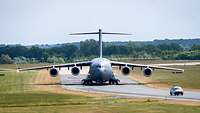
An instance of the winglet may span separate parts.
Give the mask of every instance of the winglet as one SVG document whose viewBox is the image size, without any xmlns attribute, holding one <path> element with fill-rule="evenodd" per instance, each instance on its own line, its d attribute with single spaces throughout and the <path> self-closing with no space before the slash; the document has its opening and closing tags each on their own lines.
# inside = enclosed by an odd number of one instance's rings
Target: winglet
<svg viewBox="0 0 200 113">
<path fill-rule="evenodd" d="M 180 69 L 180 71 L 174 71 L 171 73 L 176 74 L 183 73 L 184 71 L 184 69 Z"/>
<path fill-rule="evenodd" d="M 16 71 L 19 72 L 20 72 L 20 68 L 18 66 L 16 62 L 15 63 L 16 67 Z"/>
<path fill-rule="evenodd" d="M 19 69 L 16 69 L 17 72 L 20 72 Z"/>
</svg>

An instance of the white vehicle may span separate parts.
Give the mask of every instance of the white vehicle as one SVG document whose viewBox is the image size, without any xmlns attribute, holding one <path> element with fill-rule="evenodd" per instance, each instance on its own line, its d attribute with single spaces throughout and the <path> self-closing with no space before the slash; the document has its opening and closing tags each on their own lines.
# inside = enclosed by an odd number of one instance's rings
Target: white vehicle
<svg viewBox="0 0 200 113">
<path fill-rule="evenodd" d="M 170 90 L 170 94 L 172 97 L 172 95 L 176 96 L 183 95 L 183 91 L 182 87 L 178 86 L 173 86 Z"/>
</svg>

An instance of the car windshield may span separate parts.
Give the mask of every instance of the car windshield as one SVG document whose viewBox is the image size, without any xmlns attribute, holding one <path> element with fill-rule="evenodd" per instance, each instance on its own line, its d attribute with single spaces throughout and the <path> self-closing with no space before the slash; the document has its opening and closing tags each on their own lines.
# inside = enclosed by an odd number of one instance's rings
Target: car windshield
<svg viewBox="0 0 200 113">
<path fill-rule="evenodd" d="M 173 88 L 173 90 L 178 90 L 180 88 Z"/>
</svg>

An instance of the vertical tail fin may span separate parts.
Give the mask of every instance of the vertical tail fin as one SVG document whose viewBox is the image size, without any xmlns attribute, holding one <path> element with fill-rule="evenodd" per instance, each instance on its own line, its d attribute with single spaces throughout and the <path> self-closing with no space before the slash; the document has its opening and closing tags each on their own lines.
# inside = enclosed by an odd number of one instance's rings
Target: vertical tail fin
<svg viewBox="0 0 200 113">
<path fill-rule="evenodd" d="M 98 32 L 82 33 L 73 33 L 68 35 L 83 35 L 94 34 L 98 34 L 99 36 L 99 57 L 102 58 L 102 34 L 106 34 L 117 35 L 130 35 L 132 34 L 122 33 L 114 33 L 102 32 L 102 31 L 100 28 Z"/>
</svg>

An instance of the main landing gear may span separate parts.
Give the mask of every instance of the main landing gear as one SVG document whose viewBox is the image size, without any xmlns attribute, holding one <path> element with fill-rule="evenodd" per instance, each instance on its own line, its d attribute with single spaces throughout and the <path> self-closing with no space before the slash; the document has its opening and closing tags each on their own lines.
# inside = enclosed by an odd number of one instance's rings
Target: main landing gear
<svg viewBox="0 0 200 113">
<path fill-rule="evenodd" d="M 120 81 L 119 79 L 113 78 L 109 80 L 109 85 L 118 85 Z"/>
<path fill-rule="evenodd" d="M 84 79 L 80 82 L 84 85 L 92 85 L 93 83 L 91 79 Z"/>
<path fill-rule="evenodd" d="M 86 78 L 88 79 L 84 79 L 80 82 L 84 85 L 104 85 L 102 84 L 106 81 L 100 81 L 102 80 L 96 81 L 93 82 L 91 79 Z M 95 82 L 95 83 L 94 84 L 94 82 Z"/>
<path fill-rule="evenodd" d="M 92 83 L 94 82 L 90 79 L 83 79 L 81 82 L 81 84 L 86 85 L 103 85 L 104 83 L 105 82 L 107 81 L 96 81 L 96 83 Z M 109 81 L 109 85 L 118 85 L 120 81 L 119 79 L 113 78 L 115 79 L 110 79 Z"/>
<path fill-rule="evenodd" d="M 114 75 L 112 76 L 108 82 L 109 83 L 105 83 L 108 81 L 106 80 L 93 80 L 92 81 L 91 76 L 88 75 L 87 78 L 82 80 L 81 83 L 81 84 L 86 85 L 107 85 L 105 84 L 114 85 L 118 85 L 120 81 L 119 79 L 116 79 Z"/>
</svg>

